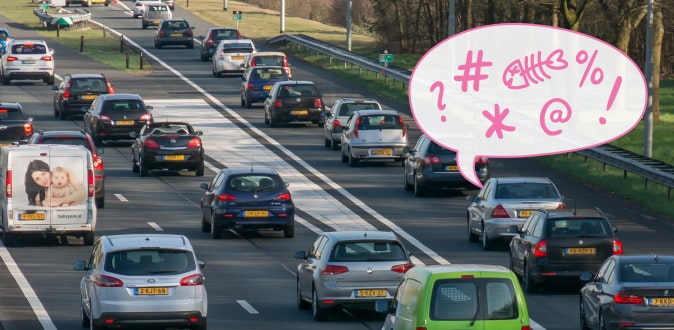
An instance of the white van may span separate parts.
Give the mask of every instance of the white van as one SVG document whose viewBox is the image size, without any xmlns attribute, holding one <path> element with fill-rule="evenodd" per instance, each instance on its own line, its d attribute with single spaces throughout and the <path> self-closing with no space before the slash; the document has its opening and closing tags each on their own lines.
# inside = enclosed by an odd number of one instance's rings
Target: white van
<svg viewBox="0 0 674 330">
<path fill-rule="evenodd" d="M 60 236 L 63 242 L 69 236 L 82 237 L 85 245 L 93 245 L 95 237 L 96 214 L 94 178 L 92 157 L 89 151 L 83 146 L 42 144 L 43 145 L 15 145 L 2 147 L 0 154 L 0 177 L 2 206 L 2 238 L 5 246 L 12 246 L 21 234 L 36 234 Z"/>
</svg>

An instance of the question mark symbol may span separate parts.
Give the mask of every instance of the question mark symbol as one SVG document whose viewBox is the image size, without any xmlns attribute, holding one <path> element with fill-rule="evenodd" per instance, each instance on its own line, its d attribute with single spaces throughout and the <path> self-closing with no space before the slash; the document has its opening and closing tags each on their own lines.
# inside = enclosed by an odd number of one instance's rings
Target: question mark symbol
<svg viewBox="0 0 674 330">
<path fill-rule="evenodd" d="M 442 102 L 444 90 L 444 84 L 440 81 L 435 81 L 431 86 L 429 91 L 434 92 L 434 90 L 439 88 L 439 92 L 437 102 L 437 106 L 440 111 L 442 111 L 446 108 L 446 104 Z M 446 116 L 442 115 L 440 119 L 443 122 L 447 121 L 446 120 Z"/>
</svg>

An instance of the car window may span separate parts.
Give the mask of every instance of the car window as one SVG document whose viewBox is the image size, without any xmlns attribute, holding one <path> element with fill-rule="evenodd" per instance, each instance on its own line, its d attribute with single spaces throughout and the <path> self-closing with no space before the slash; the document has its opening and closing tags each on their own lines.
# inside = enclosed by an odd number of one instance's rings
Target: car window
<svg viewBox="0 0 674 330">
<path fill-rule="evenodd" d="M 606 260 L 600 267 L 599 270 L 595 275 L 595 276 L 594 280 L 598 282 L 606 283 L 605 279 L 606 275 L 607 277 L 608 269 L 613 267 L 614 262 L 613 259 L 608 259 L 610 260 Z"/>
<path fill-rule="evenodd" d="M 195 264 L 193 255 L 190 251 L 165 249 L 140 249 L 138 250 L 127 250 L 108 253 L 106 257 L 104 269 L 109 272 L 124 275 L 141 275 L 164 274 L 177 274 L 195 270 Z"/>
<path fill-rule="evenodd" d="M 330 256 L 330 261 L 339 262 L 355 262 L 378 261 L 404 261 L 408 259 L 402 247 L 398 242 L 364 241 L 359 241 L 357 242 L 341 242 L 334 246 Z"/>
<path fill-rule="evenodd" d="M 622 282 L 674 282 L 674 264 L 658 262 L 652 262 L 644 263 L 641 262 L 637 263 L 627 263 L 622 266 Z"/>
<path fill-rule="evenodd" d="M 258 192 L 264 190 L 272 190 L 277 189 L 283 186 L 281 182 L 277 177 L 273 176 L 265 175 L 260 175 L 257 174 L 253 175 L 242 175 L 236 176 L 231 178 L 227 184 L 228 190 L 232 191 L 251 192 Z"/>
<path fill-rule="evenodd" d="M 431 153 L 436 154 L 451 155 L 455 155 L 456 153 L 455 151 L 445 148 L 436 143 L 432 141 L 430 143 L 428 152 Z"/>
<path fill-rule="evenodd" d="M 213 180 L 211 184 L 210 189 L 215 190 L 219 190 L 219 188 L 223 182 L 225 177 L 225 174 L 221 172 L 220 171 Z"/>
<path fill-rule="evenodd" d="M 26 119 L 24 114 L 20 109 L 12 108 L 0 108 L 0 120 L 24 120 Z"/>
<path fill-rule="evenodd" d="M 271 55 L 265 55 L 263 56 L 256 56 L 254 60 L 256 66 L 258 65 L 279 66 L 283 66 L 284 62 L 284 58 L 283 56 Z"/>
<path fill-rule="evenodd" d="M 214 30 L 212 34 L 212 39 L 216 39 L 220 40 L 225 39 L 238 39 L 238 36 L 235 30 L 226 30 L 222 29 L 224 30 Z"/>
<path fill-rule="evenodd" d="M 77 145 L 82 146 L 86 148 L 92 152 L 90 145 L 87 140 L 83 138 L 69 137 L 43 137 L 41 140 L 41 144 L 50 144 L 73 145 Z"/>
<path fill-rule="evenodd" d="M 347 116 L 351 115 L 354 111 L 363 110 L 370 110 L 379 109 L 379 107 L 374 103 L 345 103 L 340 107 L 338 115 L 341 116 Z"/>
<path fill-rule="evenodd" d="M 362 116 L 359 125 L 358 130 L 369 130 L 392 129 L 402 129 L 402 125 L 399 116 L 395 115 L 368 115 L 366 116 Z"/>
<path fill-rule="evenodd" d="M 399 302 L 397 311 L 397 315 L 403 318 L 408 319 L 414 319 L 414 313 L 416 312 L 419 301 L 418 301 L 422 288 L 421 283 L 408 277 L 403 288 L 403 293 Z"/>
<path fill-rule="evenodd" d="M 568 219 L 566 218 L 557 218 L 555 219 L 551 219 L 551 223 L 549 237 L 553 238 L 558 237 L 603 237 L 605 238 L 613 236 L 612 229 L 609 223 L 605 219 L 601 218 Z"/>
<path fill-rule="evenodd" d="M 531 236 L 536 237 L 543 237 L 543 233 L 545 221 L 544 218 L 541 217 L 537 215 L 534 215 L 539 218 L 537 222 L 534 224 Z"/>
<path fill-rule="evenodd" d="M 102 259 L 101 246 L 100 242 L 97 242 L 93 249 L 88 263 L 88 267 L 90 271 L 97 269 L 100 265 L 101 259 Z"/>
<path fill-rule="evenodd" d="M 516 183 L 499 183 L 495 198 L 500 199 L 520 199 L 535 198 L 558 199 L 559 195 L 553 185 L 549 183 L 527 182 Z"/>
<path fill-rule="evenodd" d="M 108 91 L 106 82 L 102 79 L 98 78 L 80 78 L 71 80 L 70 89 L 71 92 L 96 92 L 105 93 Z"/>
<path fill-rule="evenodd" d="M 137 100 L 110 100 L 104 104 L 102 112 L 108 112 L 131 111 L 140 111 L 144 108 L 141 102 Z"/>
<path fill-rule="evenodd" d="M 495 320 L 516 319 L 519 314 L 516 296 L 513 284 L 509 279 L 499 278 L 474 278 L 472 279 L 457 279 L 441 280 L 435 283 L 432 294 L 430 310 L 430 318 L 434 320 Z"/>
<path fill-rule="evenodd" d="M 253 50 L 253 46 L 249 43 L 225 43 L 222 48 L 223 52 L 228 53 L 233 53 L 246 52 L 251 53 Z"/>
<path fill-rule="evenodd" d="M 47 48 L 44 44 L 24 43 L 22 44 L 18 44 L 12 45 L 11 50 L 12 53 L 17 54 L 46 54 L 47 52 Z"/>
</svg>

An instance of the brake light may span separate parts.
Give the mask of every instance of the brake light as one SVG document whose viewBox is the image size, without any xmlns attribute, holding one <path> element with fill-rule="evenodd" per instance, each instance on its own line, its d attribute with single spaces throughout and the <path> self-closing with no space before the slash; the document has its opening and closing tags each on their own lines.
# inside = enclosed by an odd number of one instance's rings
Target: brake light
<svg viewBox="0 0 674 330">
<path fill-rule="evenodd" d="M 437 164 L 441 163 L 440 158 L 436 156 L 432 155 L 428 155 L 423 158 L 423 164 L 428 165 Z"/>
<path fill-rule="evenodd" d="M 500 204 L 493 209 L 491 216 L 491 218 L 508 218 L 510 217 L 504 207 Z"/>
<path fill-rule="evenodd" d="M 159 145 L 154 139 L 150 138 L 146 138 L 143 142 L 143 147 L 146 149 L 159 149 Z"/>
<path fill-rule="evenodd" d="M 255 66 L 256 60 L 256 59 L 254 56 L 251 61 L 251 67 L 254 66 Z"/>
<path fill-rule="evenodd" d="M 7 61 L 9 62 L 18 60 L 18 58 L 14 56 L 9 56 L 6 58 L 6 62 Z"/>
<path fill-rule="evenodd" d="M 623 244 L 618 240 L 613 240 L 613 254 L 616 255 L 621 255 L 624 253 L 623 248 Z"/>
<path fill-rule="evenodd" d="M 236 200 L 236 196 L 228 194 L 220 194 L 218 197 L 219 200 L 222 201 L 234 201 Z"/>
<path fill-rule="evenodd" d="M 94 282 L 97 287 L 121 287 L 123 286 L 123 282 L 117 278 L 105 275 L 99 275 L 94 278 Z"/>
<path fill-rule="evenodd" d="M 114 94 L 114 92 L 115 92 L 113 87 L 110 82 L 109 82 L 106 77 L 106 83 L 108 90 L 108 94 Z"/>
<path fill-rule="evenodd" d="M 164 30 L 160 30 L 158 34 L 159 34 L 160 37 L 165 37 L 165 32 Z"/>
<path fill-rule="evenodd" d="M 562 203 L 560 203 L 557 208 L 558 209 L 566 209 L 566 206 Z"/>
<path fill-rule="evenodd" d="M 214 46 L 214 42 L 210 39 L 209 38 L 206 42 L 205 40 L 205 45 L 210 46 Z"/>
<path fill-rule="evenodd" d="M 357 117 L 356 120 L 354 127 L 353 132 L 354 137 L 356 138 L 360 137 L 358 135 L 358 128 L 360 125 L 361 121 L 361 117 Z"/>
<path fill-rule="evenodd" d="M 537 257 L 547 257 L 547 244 L 545 240 L 542 240 L 535 245 L 534 250 L 534 256 Z"/>
<path fill-rule="evenodd" d="M 279 201 L 287 201 L 291 200 L 291 195 L 288 193 L 283 193 L 274 197 L 274 200 Z"/>
<path fill-rule="evenodd" d="M 254 85 L 252 83 L 248 83 L 247 86 L 247 90 L 254 90 Z"/>
<path fill-rule="evenodd" d="M 277 108 L 279 108 L 283 106 L 282 101 L 280 100 L 276 100 L 275 102 L 274 100 L 273 106 Z"/>
<path fill-rule="evenodd" d="M 88 185 L 88 197 L 95 197 L 95 185 L 94 181 L 95 181 L 93 170 L 88 170 L 88 175 L 87 179 Z"/>
<path fill-rule="evenodd" d="M 402 128 L 402 137 L 405 137 L 407 132 L 407 127 L 405 126 L 403 118 L 399 116 L 398 119 L 398 121 L 400 125 Z"/>
<path fill-rule="evenodd" d="M 316 98 L 315 100 L 314 98 L 313 107 L 315 108 L 319 108 L 323 107 L 323 103 L 321 99 L 320 98 Z"/>
<path fill-rule="evenodd" d="M 152 120 L 152 115 L 148 113 L 141 115 L 139 119 L 140 121 L 144 121 L 151 122 Z"/>
<path fill-rule="evenodd" d="M 333 129 L 337 127 L 340 127 L 341 125 L 340 121 L 338 120 L 334 120 L 333 125 Z"/>
<path fill-rule="evenodd" d="M 180 281 L 180 285 L 183 286 L 190 286 L 203 285 L 204 279 L 204 277 L 200 274 L 192 274 L 181 279 Z"/>
<path fill-rule="evenodd" d="M 45 61 L 52 61 L 52 56 L 42 56 L 40 59 L 40 60 Z"/>
<path fill-rule="evenodd" d="M 12 170 L 8 170 L 7 169 L 5 179 L 6 177 L 6 185 L 5 190 L 6 188 L 6 194 L 7 198 L 11 198 L 12 196 Z"/>
<path fill-rule="evenodd" d="M 101 157 L 97 156 L 93 156 L 93 160 L 94 170 L 103 170 L 104 168 L 103 161 Z"/>
<path fill-rule="evenodd" d="M 335 275 L 345 273 L 349 271 L 349 270 L 346 266 L 336 265 L 328 265 L 321 271 L 321 275 Z"/>
<path fill-rule="evenodd" d="M 111 118 L 109 116 L 105 115 L 99 115 L 99 121 L 106 122 L 111 122 Z"/>
<path fill-rule="evenodd" d="M 137 7 L 141 7 L 144 5 L 142 4 L 139 2 L 138 2 L 134 5 Z"/>
<path fill-rule="evenodd" d="M 399 273 L 405 273 L 414 266 L 414 265 L 410 263 L 407 263 L 403 264 L 395 265 L 391 267 L 391 271 Z"/>
<path fill-rule="evenodd" d="M 187 147 L 188 148 L 201 148 L 202 144 L 202 143 L 199 137 L 194 137 L 188 142 Z"/>
<path fill-rule="evenodd" d="M 64 99 L 68 99 L 70 95 L 69 96 L 71 86 L 71 82 L 69 80 L 65 87 L 64 91 L 63 96 Z"/>
<path fill-rule="evenodd" d="M 521 330 L 531 330 L 530 326 L 528 325 L 523 325 L 522 327 L 521 325 Z"/>
<path fill-rule="evenodd" d="M 615 303 L 618 304 L 641 304 L 645 301 L 643 297 L 631 295 L 626 292 L 622 291 L 615 294 L 614 294 L 613 298 Z"/>
<path fill-rule="evenodd" d="M 29 122 L 24 124 L 24 132 L 26 136 L 29 136 L 33 134 L 33 127 L 32 123 Z"/>
<path fill-rule="evenodd" d="M 193 36 L 193 32 L 191 29 L 187 31 L 187 35 L 189 36 Z"/>
<path fill-rule="evenodd" d="M 486 157 L 478 157 L 476 161 L 477 164 L 480 164 L 485 165 L 489 163 L 489 159 Z"/>
<path fill-rule="evenodd" d="M 283 67 L 287 67 L 286 68 L 289 66 L 287 60 L 287 59 L 284 55 L 283 60 Z"/>
</svg>

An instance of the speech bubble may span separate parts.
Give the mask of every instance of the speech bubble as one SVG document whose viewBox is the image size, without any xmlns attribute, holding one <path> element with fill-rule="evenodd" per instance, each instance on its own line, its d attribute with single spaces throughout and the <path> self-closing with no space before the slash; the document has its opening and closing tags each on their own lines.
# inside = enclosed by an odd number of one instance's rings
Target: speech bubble
<svg viewBox="0 0 674 330">
<path fill-rule="evenodd" d="M 413 116 L 420 129 L 433 141 L 457 152 L 457 164 L 463 177 L 477 186 L 483 186 L 475 174 L 474 163 L 477 157 L 504 158 L 516 158 L 556 154 L 590 148 L 610 142 L 628 133 L 638 124 L 647 107 L 647 84 L 639 67 L 619 49 L 596 38 L 574 31 L 547 26 L 530 24 L 495 24 L 469 30 L 446 39 L 427 52 L 416 65 L 410 78 L 409 99 Z"/>
</svg>

